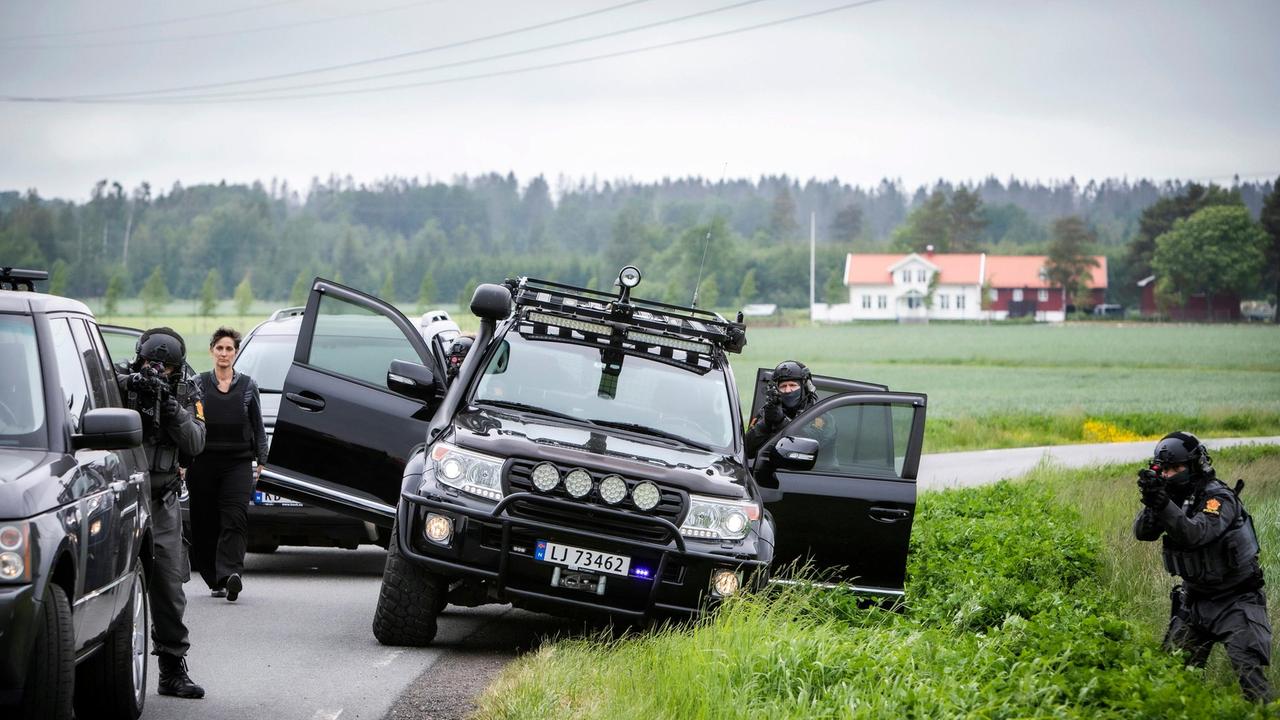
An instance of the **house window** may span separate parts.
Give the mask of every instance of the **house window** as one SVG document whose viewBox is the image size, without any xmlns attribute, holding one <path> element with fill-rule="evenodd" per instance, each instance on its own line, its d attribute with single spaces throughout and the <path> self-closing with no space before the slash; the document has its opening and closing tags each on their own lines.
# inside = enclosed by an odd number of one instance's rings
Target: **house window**
<svg viewBox="0 0 1280 720">
<path fill-rule="evenodd" d="M 883 294 L 877 296 L 877 309 L 887 309 L 887 296 Z"/>
<path fill-rule="evenodd" d="M 991 288 L 988 293 L 990 301 L 997 301 L 999 296 L 999 291 L 995 288 Z"/>
<path fill-rule="evenodd" d="M 965 296 L 962 294 L 958 294 L 956 297 L 956 310 L 963 310 L 965 307 Z"/>
<path fill-rule="evenodd" d="M 904 283 L 910 283 L 911 274 L 910 269 L 901 271 L 901 281 Z"/>
<path fill-rule="evenodd" d="M 1039 302 L 1045 302 L 1049 300 L 1049 291 L 1046 289 L 1039 289 L 1037 296 Z"/>
<path fill-rule="evenodd" d="M 926 281 L 927 273 L 926 269 L 921 268 L 917 270 L 917 281 L 920 283 L 925 283 Z"/>
<path fill-rule="evenodd" d="M 1022 289 L 1014 289 L 1012 292 L 1012 302 L 1021 302 L 1024 298 L 1024 294 Z"/>
<path fill-rule="evenodd" d="M 863 294 L 861 297 L 861 307 L 864 309 L 870 309 L 872 305 L 871 300 L 871 296 L 868 294 Z"/>
<path fill-rule="evenodd" d="M 946 310 L 950 309 L 950 296 L 945 294 L 940 296 L 939 301 L 940 305 L 940 309 Z"/>
<path fill-rule="evenodd" d="M 921 305 L 921 298 L 915 295 L 907 296 L 907 305 L 909 309 L 918 309 Z"/>
</svg>

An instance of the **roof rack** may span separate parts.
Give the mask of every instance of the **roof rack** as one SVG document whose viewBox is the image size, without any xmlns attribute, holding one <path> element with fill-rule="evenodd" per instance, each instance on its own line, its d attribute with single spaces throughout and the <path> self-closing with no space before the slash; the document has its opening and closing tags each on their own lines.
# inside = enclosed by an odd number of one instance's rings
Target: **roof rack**
<svg viewBox="0 0 1280 720">
<path fill-rule="evenodd" d="M 40 270 L 33 270 L 10 267 L 0 267 L 0 289 L 35 291 L 34 282 L 48 280 L 48 272 Z"/>
<path fill-rule="evenodd" d="M 274 311 L 268 319 L 268 322 L 273 322 L 289 318 L 303 315 L 305 310 L 305 306 L 292 307 L 282 308 Z"/>
<path fill-rule="evenodd" d="M 710 344 L 729 352 L 739 353 L 746 344 L 745 324 L 729 321 L 716 312 L 629 297 L 629 293 L 617 295 L 534 278 L 523 277 L 506 281 L 518 312 L 526 308 L 534 308 L 551 314 L 623 330 L 622 337 L 629 341 L 670 347 L 710 355 Z"/>
</svg>

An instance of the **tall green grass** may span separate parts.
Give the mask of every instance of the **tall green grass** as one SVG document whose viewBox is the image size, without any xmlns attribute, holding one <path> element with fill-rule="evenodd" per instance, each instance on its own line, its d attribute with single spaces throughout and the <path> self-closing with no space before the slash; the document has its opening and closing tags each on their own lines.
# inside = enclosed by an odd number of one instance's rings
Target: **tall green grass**
<svg viewBox="0 0 1280 720">
<path fill-rule="evenodd" d="M 1026 481 L 921 496 L 908 572 L 908 604 L 902 613 L 859 608 L 850 596 L 798 586 L 735 599 L 706 621 L 613 641 L 597 637 L 555 642 L 513 664 L 485 694 L 478 715 L 482 718 L 861 718 L 906 717 L 1228 718 L 1261 716 L 1263 711 L 1245 702 L 1219 656 L 1208 673 L 1183 668 L 1179 659 L 1160 650 L 1170 579 L 1161 572 L 1153 545 L 1130 540 L 1129 525 L 1138 507 L 1132 467 L 1114 466 L 1077 471 L 1041 467 Z M 1280 539 L 1272 529 L 1280 504 L 1280 447 L 1223 452 L 1218 463 L 1225 477 L 1242 472 L 1253 479 L 1244 496 L 1260 527 L 1268 571 L 1274 578 Z"/>
</svg>

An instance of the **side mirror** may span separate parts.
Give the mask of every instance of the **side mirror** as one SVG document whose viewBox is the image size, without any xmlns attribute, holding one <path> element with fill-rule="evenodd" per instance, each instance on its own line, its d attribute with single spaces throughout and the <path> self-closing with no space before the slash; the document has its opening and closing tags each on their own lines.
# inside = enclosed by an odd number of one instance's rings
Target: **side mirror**
<svg viewBox="0 0 1280 720">
<path fill-rule="evenodd" d="M 434 375 L 430 369 L 420 364 L 401 360 L 393 360 L 387 374 L 387 387 L 394 392 L 421 400 L 430 400 L 435 394 Z"/>
<path fill-rule="evenodd" d="M 81 432 L 72 436 L 73 449 L 108 450 L 121 450 L 139 446 L 143 441 L 143 430 L 141 418 L 136 410 L 122 408 L 99 408 L 86 411 L 81 418 Z"/>
<path fill-rule="evenodd" d="M 511 313 L 512 303 L 511 291 L 504 285 L 486 283 L 478 286 L 473 295 L 470 305 L 470 309 L 476 316 L 486 320 L 497 321 L 505 319 Z"/>
<path fill-rule="evenodd" d="M 771 458 L 775 466 L 782 469 L 805 471 L 812 469 L 815 465 L 820 446 L 818 440 L 811 438 L 784 436 L 772 447 Z"/>
</svg>

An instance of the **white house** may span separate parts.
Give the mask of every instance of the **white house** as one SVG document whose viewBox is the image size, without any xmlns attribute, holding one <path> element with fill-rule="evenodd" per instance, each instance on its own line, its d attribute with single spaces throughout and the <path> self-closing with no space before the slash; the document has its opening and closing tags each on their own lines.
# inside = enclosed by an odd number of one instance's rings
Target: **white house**
<svg viewBox="0 0 1280 720">
<path fill-rule="evenodd" d="M 1065 319 L 1066 298 L 1063 289 L 1051 286 L 1044 271 L 1046 256 L 989 256 L 983 253 L 867 254 L 849 253 L 846 259 L 844 280 L 850 296 L 847 304 L 815 305 L 812 315 L 818 321 L 893 320 L 904 322 L 935 320 L 973 320 L 1031 316 L 1040 321 L 1056 322 Z M 1106 257 L 1094 256 L 1099 264 L 1091 273 L 1089 304 L 1102 302 L 1107 284 Z M 983 308 L 983 285 L 988 291 L 987 309 Z"/>
</svg>

